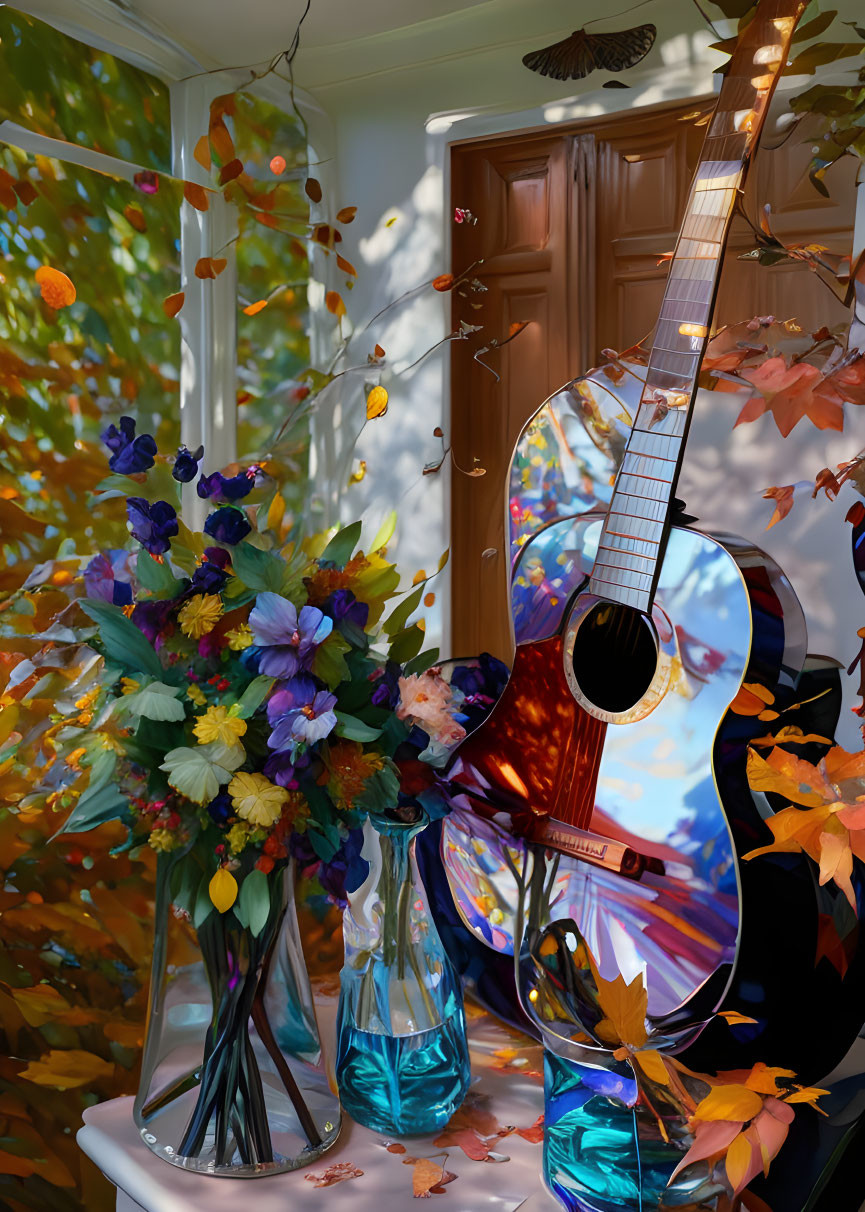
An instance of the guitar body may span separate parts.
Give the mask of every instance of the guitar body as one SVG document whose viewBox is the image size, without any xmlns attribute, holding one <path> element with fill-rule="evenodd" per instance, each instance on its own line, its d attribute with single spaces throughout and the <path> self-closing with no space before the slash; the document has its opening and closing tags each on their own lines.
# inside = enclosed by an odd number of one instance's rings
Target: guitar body
<svg viewBox="0 0 865 1212">
<path fill-rule="evenodd" d="M 767 842 L 769 806 L 747 788 L 747 742 L 769 731 L 767 722 L 729 710 L 744 681 L 768 688 L 780 703 L 791 699 L 806 645 L 802 610 L 775 562 L 742 540 L 712 538 L 688 527 L 672 527 L 652 608 L 655 647 L 647 650 L 618 632 L 603 649 L 600 627 L 581 643 L 580 632 L 594 611 L 611 609 L 587 590 L 604 514 L 589 513 L 549 524 L 524 545 L 513 570 L 512 599 L 517 645 L 510 682 L 483 727 L 465 740 L 450 771 L 451 788 L 464 794 L 478 820 L 473 827 L 460 809 L 443 823 L 443 854 L 456 905 L 475 934 L 483 916 L 490 945 L 507 951 L 514 947 L 516 889 L 508 867 L 521 861 L 529 879 L 549 846 L 560 853 L 546 870 L 549 923 L 521 960 L 524 984 L 537 980 L 536 949 L 559 947 L 561 966 L 584 939 L 605 979 L 645 977 L 649 1016 L 663 1036 L 711 1069 L 743 1067 L 758 1060 L 793 1068 L 809 1080 L 825 1075 L 841 1057 L 860 1024 L 862 967 L 856 918 L 835 888 L 819 887 L 812 864 L 801 855 L 765 856 L 743 863 L 740 855 Z M 577 1024 L 592 1021 L 593 1007 L 571 980 L 569 996 L 537 985 L 542 1029 L 570 1039 Z M 835 920 L 852 969 L 818 961 L 820 923 Z M 828 1004 L 841 1030 L 816 1037 L 802 1030 L 801 1004 Z M 757 1020 L 735 1030 L 717 1019 L 701 1042 L 701 1031 L 722 1006 Z M 601 703 L 582 704 L 583 689 L 573 676 L 575 654 L 584 684 Z M 584 673 L 588 656 L 596 657 L 596 673 Z"/>
</svg>

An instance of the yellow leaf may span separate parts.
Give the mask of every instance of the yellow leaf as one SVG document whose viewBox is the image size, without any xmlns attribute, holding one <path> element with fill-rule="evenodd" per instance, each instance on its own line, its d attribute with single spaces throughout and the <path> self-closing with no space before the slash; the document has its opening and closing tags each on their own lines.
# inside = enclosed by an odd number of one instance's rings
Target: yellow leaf
<svg viewBox="0 0 865 1212">
<path fill-rule="evenodd" d="M 367 420 L 375 419 L 381 416 L 386 412 L 389 398 L 386 389 L 380 385 L 372 388 L 367 398 L 366 407 Z"/>
<path fill-rule="evenodd" d="M 823 798 L 815 792 L 801 791 L 799 782 L 784 771 L 777 769 L 753 750 L 749 748 L 747 760 L 747 773 L 749 785 L 754 791 L 773 792 L 804 806 L 817 807 L 823 803 Z"/>
<path fill-rule="evenodd" d="M 654 1082 L 665 1085 L 669 1085 L 670 1079 L 666 1066 L 660 1053 L 655 1050 L 635 1051 L 634 1056 L 645 1074 Z"/>
<path fill-rule="evenodd" d="M 20 709 L 16 702 L 4 707 L 0 713 L 0 747 L 6 742 L 16 726 L 18 721 Z"/>
<path fill-rule="evenodd" d="M 738 1012 L 732 1010 L 718 1012 L 718 1016 L 724 1019 L 729 1025 L 742 1024 L 752 1024 L 757 1022 L 758 1020 L 744 1015 Z"/>
<path fill-rule="evenodd" d="M 427 579 L 427 575 L 424 569 L 420 569 L 414 576 L 412 581 L 412 585 L 415 586 L 420 583 Z"/>
<path fill-rule="evenodd" d="M 821 1097 L 829 1093 L 829 1091 L 824 1089 L 812 1087 L 801 1088 L 789 1095 L 785 1096 L 784 1101 L 788 1103 L 807 1103 L 813 1106 L 822 1114 L 826 1114 L 821 1107 L 816 1106 L 816 1100 Z"/>
<path fill-rule="evenodd" d="M 696 1107 L 693 1117 L 700 1121 L 723 1120 L 744 1122 L 750 1120 L 762 1110 L 763 1100 L 757 1092 L 742 1084 L 734 1083 L 715 1086 Z"/>
<path fill-rule="evenodd" d="M 231 908 L 237 898 L 238 890 L 237 882 L 231 872 L 226 867 L 220 867 L 213 876 L 208 887 L 209 896 L 214 906 L 220 913 L 224 913 Z"/>
<path fill-rule="evenodd" d="M 370 552 L 378 551 L 388 543 L 392 537 L 395 531 L 397 519 L 396 511 L 391 511 L 385 519 L 375 537 L 370 547 Z"/>
<path fill-rule="evenodd" d="M 769 1066 L 762 1062 L 756 1062 L 745 1082 L 747 1088 L 762 1094 L 774 1095 L 778 1093 L 777 1082 L 779 1078 L 795 1078 L 795 1071 Z"/>
<path fill-rule="evenodd" d="M 365 477 L 367 469 L 367 464 L 365 460 L 359 460 L 358 469 L 351 473 L 348 482 L 348 486 L 362 482 Z"/>
<path fill-rule="evenodd" d="M 28 1080 L 38 1085 L 63 1089 L 68 1089 L 85 1085 L 97 1080 L 110 1078 L 115 1070 L 112 1064 L 89 1052 L 75 1049 L 67 1050 L 52 1050 L 40 1060 L 30 1062 L 26 1068 L 19 1074 L 19 1078 Z"/>
<path fill-rule="evenodd" d="M 596 1029 L 599 1038 L 608 1043 L 618 1042 L 639 1049 L 647 1040 L 645 1020 L 647 1009 L 647 995 L 642 972 L 638 973 L 628 985 L 621 973 L 612 981 L 605 980 L 592 962 L 592 971 L 597 985 L 600 1006 L 605 1016 Z"/>
<path fill-rule="evenodd" d="M 284 498 L 281 493 L 276 493 L 269 507 L 266 522 L 266 529 L 271 530 L 278 530 L 285 513 L 286 503 Z"/>
<path fill-rule="evenodd" d="M 210 170 L 212 161 L 211 160 L 210 143 L 207 135 L 202 135 L 197 141 L 193 153 L 195 160 L 206 170 Z"/>
<path fill-rule="evenodd" d="M 744 1134 L 740 1133 L 733 1141 L 727 1151 L 725 1166 L 728 1179 L 733 1189 L 733 1193 L 736 1194 L 748 1170 L 752 1155 L 752 1146 Z"/>
</svg>

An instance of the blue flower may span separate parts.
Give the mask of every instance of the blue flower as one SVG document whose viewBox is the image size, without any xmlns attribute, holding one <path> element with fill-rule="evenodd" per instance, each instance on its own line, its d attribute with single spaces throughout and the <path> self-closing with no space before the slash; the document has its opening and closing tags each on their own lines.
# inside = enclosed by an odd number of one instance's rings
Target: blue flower
<svg viewBox="0 0 865 1212">
<path fill-rule="evenodd" d="M 227 573 L 222 569 L 209 561 L 205 561 L 194 570 L 191 583 L 191 592 L 211 595 L 220 593 L 224 587 L 227 580 Z"/>
<path fill-rule="evenodd" d="M 121 549 L 110 549 L 93 557 L 85 568 L 83 575 L 86 597 L 93 599 L 97 599 L 118 605 L 127 605 L 133 601 L 133 591 L 128 563 L 131 553 Z"/>
<path fill-rule="evenodd" d="M 293 752 L 300 744 L 312 745 L 329 735 L 338 722 L 333 709 L 336 703 L 336 696 L 324 690 L 318 690 L 312 677 L 298 676 L 287 681 L 270 697 L 267 708 L 268 720 L 274 728 L 268 741 L 269 748 Z"/>
<path fill-rule="evenodd" d="M 131 617 L 132 621 L 150 642 L 155 645 L 168 622 L 170 616 L 177 603 L 170 599 L 158 600 L 154 599 L 136 604 Z"/>
<path fill-rule="evenodd" d="M 275 752 L 268 757 L 263 766 L 263 773 L 272 781 L 284 787 L 296 786 L 294 757 L 290 752 Z"/>
<path fill-rule="evenodd" d="M 215 472 L 209 475 L 203 475 L 199 480 L 197 486 L 197 495 L 203 499 L 216 499 L 224 501 L 233 501 L 238 500 L 248 495 L 255 485 L 255 471 L 252 467 L 232 477 L 225 477 L 219 472 Z"/>
<path fill-rule="evenodd" d="M 135 437 L 135 419 L 125 416 L 120 418 L 120 429 L 112 423 L 101 435 L 103 441 L 112 452 L 109 462 L 109 468 L 118 473 L 127 475 L 144 471 L 153 466 L 157 448 L 154 438 L 149 433 Z"/>
<path fill-rule="evenodd" d="M 226 790 L 221 790 L 207 805 L 207 810 L 212 820 L 218 825 L 223 825 L 227 822 L 228 818 L 234 811 L 231 797 Z"/>
<path fill-rule="evenodd" d="M 239 543 L 252 530 L 251 526 L 243 512 L 230 506 L 224 506 L 209 515 L 204 524 L 204 531 L 217 541 L 232 545 Z"/>
<path fill-rule="evenodd" d="M 162 554 L 170 549 L 170 538 L 178 534 L 178 523 L 175 509 L 168 502 L 158 501 L 152 504 L 141 498 L 131 497 L 127 501 L 127 516 L 132 525 L 131 534 L 153 555 Z"/>
<path fill-rule="evenodd" d="M 308 668 L 316 649 L 332 631 L 333 621 L 316 608 L 308 605 L 303 607 L 299 614 L 291 602 L 275 593 L 263 592 L 258 594 L 255 606 L 249 616 L 249 624 L 252 630 L 255 644 L 262 649 L 260 664 L 261 672 L 274 677 L 290 677 L 301 669 Z"/>
<path fill-rule="evenodd" d="M 198 464 L 203 456 L 204 446 L 199 446 L 196 452 L 192 452 L 183 444 L 178 450 L 172 470 L 172 476 L 178 481 L 184 483 L 191 482 L 198 473 Z"/>
</svg>

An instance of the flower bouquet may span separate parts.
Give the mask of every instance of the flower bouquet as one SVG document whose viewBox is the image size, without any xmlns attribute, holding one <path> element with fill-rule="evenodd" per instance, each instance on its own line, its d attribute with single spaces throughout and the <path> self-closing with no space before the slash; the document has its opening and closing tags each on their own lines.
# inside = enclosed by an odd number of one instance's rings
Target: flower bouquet
<svg viewBox="0 0 865 1212">
<path fill-rule="evenodd" d="M 407 811 L 438 813 L 432 765 L 443 763 L 462 731 L 455 713 L 459 697 L 429 668 L 437 654 L 421 654 L 423 627 L 410 622 L 425 586 L 418 585 L 384 618 L 386 600 L 398 593 L 399 575 L 384 553 L 394 522 L 385 527 L 366 553 L 357 550 L 361 523 L 297 544 L 268 526 L 276 487 L 263 467 L 199 476 L 202 452 L 182 448 L 173 460 L 158 455 L 154 441 L 125 417 L 103 435 L 112 455 L 101 491 L 125 497 L 129 527 L 137 549 L 103 552 L 87 564 L 81 608 L 96 629 L 84 635 L 105 660 L 88 700 L 88 725 L 61 738 L 91 775 L 62 832 L 81 831 L 118 816 L 130 827 L 129 846 L 147 844 L 158 853 L 156 938 L 146 1046 L 136 1116 L 145 1143 L 173 1164 L 212 1173 L 251 1176 L 305 1164 L 336 1140 L 340 1112 L 326 1082 L 292 900 L 292 851 L 298 839 L 325 864 L 335 860 L 363 819 Z M 169 967 L 164 934 L 170 907 L 196 933 L 202 961 L 194 971 Z M 180 485 L 197 479 L 197 494 L 212 505 L 201 534 L 190 531 L 178 515 Z M 401 792 L 400 766 L 411 771 L 410 793 Z"/>
</svg>

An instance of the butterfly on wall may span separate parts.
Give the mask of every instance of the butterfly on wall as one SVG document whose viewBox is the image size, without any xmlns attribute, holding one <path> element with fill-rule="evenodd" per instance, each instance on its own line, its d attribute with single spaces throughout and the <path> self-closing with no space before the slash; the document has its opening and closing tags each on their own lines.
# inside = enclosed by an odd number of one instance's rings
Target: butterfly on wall
<svg viewBox="0 0 865 1212">
<path fill-rule="evenodd" d="M 646 56 L 655 42 L 657 28 L 650 23 L 625 30 L 595 35 L 587 34 L 584 29 L 572 33 L 568 38 L 541 49 L 527 53 L 522 59 L 523 65 L 540 74 L 560 80 L 584 78 L 596 69 L 618 72 L 634 66 Z"/>
</svg>

